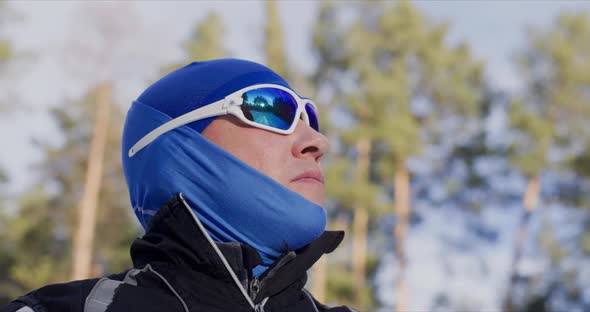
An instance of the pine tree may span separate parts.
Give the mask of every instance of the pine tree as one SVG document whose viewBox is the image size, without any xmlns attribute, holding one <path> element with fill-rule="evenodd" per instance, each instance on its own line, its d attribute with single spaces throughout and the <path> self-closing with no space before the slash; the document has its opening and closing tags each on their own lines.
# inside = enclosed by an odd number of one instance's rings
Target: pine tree
<svg viewBox="0 0 590 312">
<path fill-rule="evenodd" d="M 186 56 L 186 60 L 164 67 L 161 71 L 164 75 L 183 66 L 188 62 L 192 61 L 207 60 L 225 57 L 226 53 L 223 40 L 224 38 L 225 31 L 222 19 L 216 12 L 209 12 L 207 16 L 200 22 L 196 25 L 190 37 L 184 42 L 183 46 Z"/>
<path fill-rule="evenodd" d="M 0 38 L 0 75 L 4 75 L 6 71 L 6 68 L 10 62 L 15 58 L 13 46 L 10 41 L 1 37 Z M 3 25 L 7 9 L 6 3 L 4 1 L 0 1 L 0 27 L 4 26 Z M 8 105 L 2 101 L 0 104 L 0 113 L 9 109 Z"/>
<path fill-rule="evenodd" d="M 88 87 L 92 88 L 94 104 L 92 108 L 91 118 L 84 120 L 92 129 L 87 139 L 90 146 L 84 152 L 88 159 L 81 183 L 82 187 L 78 196 L 77 212 L 75 224 L 72 254 L 72 279 L 89 278 L 96 273 L 92 264 L 96 262 L 95 251 L 95 235 L 102 205 L 100 198 L 105 186 L 103 177 L 110 168 L 106 162 L 106 155 L 109 151 L 108 143 L 109 131 L 116 129 L 115 121 L 110 118 L 114 106 L 112 94 L 114 79 L 120 77 L 120 70 L 129 64 L 128 59 L 132 56 L 140 60 L 143 42 L 137 41 L 140 24 L 132 3 L 125 2 L 112 6 L 103 6 L 89 3 L 79 6 L 73 17 L 80 26 L 73 30 L 64 50 L 66 68 L 81 81 L 87 83 Z M 79 40 L 80 36 L 83 36 L 89 40 Z"/>
<path fill-rule="evenodd" d="M 565 13 L 560 15 L 549 29 L 529 29 L 529 39 L 518 60 L 526 85 L 524 93 L 515 100 L 510 111 L 511 125 L 515 131 L 510 151 L 512 163 L 521 171 L 527 181 L 526 187 L 522 202 L 524 208 L 514 249 L 511 278 L 504 306 L 507 311 L 512 310 L 512 294 L 518 274 L 517 268 L 527 236 L 527 225 L 531 215 L 537 208 L 541 194 L 541 177 L 544 171 L 550 168 L 564 168 L 583 153 L 588 145 L 589 131 L 585 124 L 590 116 L 590 101 L 585 91 L 590 83 L 590 61 L 587 56 L 590 45 L 590 20 L 587 13 Z M 560 150 L 558 159 L 549 159 L 549 153 Z"/>
<path fill-rule="evenodd" d="M 0 37 L 0 69 L 4 66 L 7 61 L 11 60 L 14 56 L 14 52 L 11 43 L 6 39 Z M 0 3 L 0 26 L 4 26 L 5 18 L 6 20 L 6 14 L 9 8 L 7 7 L 6 2 L 3 0 Z"/>
<path fill-rule="evenodd" d="M 83 190 L 79 206 L 79 220 L 73 246 L 73 269 L 72 276 L 73 280 L 88 278 L 92 276 L 91 271 L 92 263 L 93 243 L 95 232 L 99 193 L 102 185 L 102 179 L 104 168 L 104 158 L 108 133 L 110 126 L 110 112 L 112 104 L 112 86 L 110 82 L 104 81 L 97 88 L 97 92 L 94 117 L 92 121 L 93 125 L 93 134 L 90 143 L 90 147 L 88 151 L 88 163 Z"/>
<path fill-rule="evenodd" d="M 352 69 L 356 72 L 358 91 L 350 100 L 356 118 L 365 118 L 371 127 L 357 133 L 359 150 L 370 150 L 366 141 L 373 140 L 385 151 L 379 165 L 382 178 L 391 178 L 394 191 L 394 213 L 396 217 L 394 232 L 395 250 L 400 270 L 396 286 L 397 291 L 396 310 L 407 310 L 407 288 L 404 276 L 408 261 L 404 246 L 407 234 L 410 210 L 410 174 L 406 162 L 411 156 L 418 155 L 423 145 L 433 142 L 424 138 L 450 135 L 437 126 L 442 119 L 451 118 L 458 119 L 460 125 L 478 112 L 482 94 L 481 79 L 482 67 L 472 56 L 467 45 L 451 47 L 445 42 L 447 24 L 432 24 L 408 1 L 400 1 L 393 5 L 378 3 L 369 4 L 360 22 L 351 31 L 349 46 L 352 50 Z"/>
<path fill-rule="evenodd" d="M 269 0 L 265 2 L 266 8 L 266 22 L 264 30 L 265 37 L 264 48 L 266 59 L 266 65 L 288 81 L 290 80 L 289 72 L 283 37 L 283 33 L 278 8 L 278 2 L 275 0 Z"/>
<path fill-rule="evenodd" d="M 316 69 L 308 80 L 310 85 L 313 89 L 313 99 L 319 107 L 319 113 L 321 132 L 328 137 L 332 147 L 331 151 L 326 156 L 323 163 L 325 168 L 327 189 L 330 202 L 338 201 L 339 191 L 346 182 L 342 178 L 342 170 L 335 168 L 340 152 L 334 149 L 339 139 L 339 130 L 332 122 L 331 116 L 337 108 L 336 91 L 340 82 L 337 78 L 337 73 L 344 71 L 343 36 L 343 30 L 338 20 L 342 6 L 329 0 L 320 2 L 320 8 L 313 27 L 312 40 L 313 52 L 318 64 Z M 341 255 L 341 250 L 345 250 L 346 246 L 343 246 L 333 254 L 325 255 L 312 267 L 312 293 L 321 302 L 331 302 L 341 304 L 353 304 L 353 285 L 352 276 L 348 271 L 347 264 L 349 255 Z M 329 205 L 329 218 L 334 230 L 346 230 L 348 222 L 342 218 L 342 205 Z M 343 245 L 348 244 L 349 234 L 348 230 Z"/>
<path fill-rule="evenodd" d="M 348 4 L 326 1 L 321 3 L 318 17 L 313 30 L 313 45 L 318 67 L 311 80 L 316 89 L 317 101 L 322 103 L 323 112 L 320 116 L 322 124 L 322 132 L 328 136 L 333 147 L 327 161 L 326 184 L 332 210 L 331 216 L 341 221 L 336 222 L 341 230 L 347 228 L 346 222 L 342 221 L 343 213 L 352 214 L 352 235 L 347 235 L 344 245 L 351 243 L 351 255 L 332 255 L 326 260 L 331 263 L 326 268 L 324 285 L 327 302 L 336 302 L 364 308 L 372 307 L 374 303 L 372 289 L 368 284 L 369 274 L 366 268 L 370 257 L 367 244 L 369 225 L 372 214 L 376 214 L 375 199 L 378 187 L 370 182 L 368 174 L 370 162 L 368 158 L 370 152 L 367 148 L 359 154 L 355 148 L 357 139 L 354 133 L 356 129 L 369 127 L 365 119 L 357 120 L 354 129 L 346 131 L 343 126 L 332 122 L 335 115 L 341 114 L 352 115 L 348 102 L 349 96 L 343 90 L 350 60 L 345 46 L 347 31 L 339 20 Z M 352 267 L 352 272 L 348 272 L 348 267 Z M 353 161 L 348 159 L 354 157 Z"/>
<path fill-rule="evenodd" d="M 11 213 L 0 212 L 0 305 L 9 302 L 19 296 L 45 284 L 65 281 L 67 277 L 69 259 L 68 252 L 69 246 L 63 239 L 58 225 L 50 205 L 50 199 L 48 193 L 39 187 L 35 187 L 23 194 L 16 210 Z"/>
<path fill-rule="evenodd" d="M 0 270 L 0 301 L 5 302 L 34 289 L 50 283 L 65 282 L 70 280 L 72 261 L 70 257 L 77 221 L 77 209 L 82 192 L 88 163 L 87 153 L 93 131 L 92 123 L 98 87 L 79 100 L 66 101 L 61 105 L 51 110 L 51 114 L 62 136 L 63 142 L 56 146 L 38 141 L 34 142 L 44 155 L 42 161 L 34 166 L 34 170 L 40 173 L 40 179 L 22 195 L 14 213 L 0 215 L 0 261 L 3 265 Z M 110 113 L 111 124 L 105 140 L 104 168 L 101 172 L 104 183 L 98 195 L 100 205 L 97 209 L 96 232 L 99 239 L 93 245 L 92 270 L 91 274 L 97 276 L 110 272 L 117 272 L 130 267 L 129 250 L 130 243 L 139 233 L 139 227 L 129 207 L 126 185 L 123 175 L 120 157 L 120 133 L 122 129 L 123 116 L 120 111 L 113 109 Z"/>
<path fill-rule="evenodd" d="M 43 173 L 41 183 L 58 189 L 50 198 L 50 207 L 54 212 L 54 217 L 61 230 L 71 235 L 66 236 L 68 243 L 73 244 L 76 238 L 76 229 L 79 225 L 78 206 L 84 190 L 90 160 L 87 153 L 91 150 L 92 138 L 95 132 L 96 106 L 103 86 L 96 86 L 85 97 L 79 100 L 66 101 L 63 105 L 53 109 L 51 113 L 63 136 L 64 143 L 59 146 L 37 143 L 47 157 L 37 167 Z M 95 229 L 97 240 L 93 242 L 91 263 L 89 274 L 95 276 L 110 272 L 119 271 L 131 266 L 128 251 L 131 240 L 139 234 L 139 228 L 129 207 L 127 188 L 123 175 L 120 150 L 123 115 L 114 104 L 109 112 L 110 123 L 104 135 L 103 167 L 100 172 L 102 183 L 96 199 L 97 204 L 96 209 Z"/>
</svg>

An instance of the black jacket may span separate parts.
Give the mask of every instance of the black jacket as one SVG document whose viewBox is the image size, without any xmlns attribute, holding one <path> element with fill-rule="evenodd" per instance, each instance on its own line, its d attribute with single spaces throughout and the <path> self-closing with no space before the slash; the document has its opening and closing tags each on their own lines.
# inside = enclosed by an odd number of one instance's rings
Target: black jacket
<svg viewBox="0 0 590 312">
<path fill-rule="evenodd" d="M 346 307 L 330 308 L 319 303 L 303 288 L 307 279 L 307 271 L 323 254 L 332 252 L 342 241 L 345 232 L 327 231 L 319 238 L 300 250 L 287 252 L 258 279 L 252 277 L 251 269 L 261 262 L 257 252 L 250 247 L 239 243 L 214 243 L 182 196 L 178 194 L 162 207 L 151 221 L 145 235 L 135 240 L 131 247 L 131 253 L 134 269 L 100 279 L 96 278 L 61 284 L 49 285 L 31 292 L 0 308 L 0 312 L 55 312 L 59 311 L 70 312 L 177 311 L 181 312 L 196 311 L 263 311 L 267 312 L 292 311 L 325 311 L 334 312 L 355 311 Z"/>
</svg>

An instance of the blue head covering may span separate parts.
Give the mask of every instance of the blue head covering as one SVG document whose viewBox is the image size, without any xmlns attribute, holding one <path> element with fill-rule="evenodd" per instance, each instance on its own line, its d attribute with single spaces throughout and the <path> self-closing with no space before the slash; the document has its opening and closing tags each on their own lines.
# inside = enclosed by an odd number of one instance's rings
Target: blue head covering
<svg viewBox="0 0 590 312">
<path fill-rule="evenodd" d="M 254 269 L 255 275 L 259 275 L 286 250 L 301 248 L 320 236 L 326 226 L 326 217 L 324 209 L 285 187 L 206 139 L 200 133 L 214 118 L 191 123 L 164 134 L 129 159 L 127 152 L 139 139 L 162 124 L 189 111 L 218 100 L 235 91 L 254 84 L 272 83 L 290 87 L 280 76 L 260 64 L 236 59 L 223 59 L 190 64 L 166 76 L 147 89 L 132 105 L 128 112 L 123 133 L 123 167 L 130 194 L 131 204 L 140 223 L 146 228 L 158 209 L 175 194 L 182 192 L 212 238 L 221 242 L 240 242 L 255 248 L 263 259 L 263 265 Z"/>
<path fill-rule="evenodd" d="M 287 82 L 277 74 L 268 68 L 257 63 L 238 59 L 219 59 L 200 62 L 194 62 L 165 76 L 151 86 L 140 95 L 137 101 L 149 106 L 171 117 L 175 118 L 188 112 L 221 99 L 227 95 L 250 85 L 266 83 L 279 85 L 290 88 Z M 190 124 L 188 126 L 201 133 L 216 117 L 211 117 Z"/>
</svg>

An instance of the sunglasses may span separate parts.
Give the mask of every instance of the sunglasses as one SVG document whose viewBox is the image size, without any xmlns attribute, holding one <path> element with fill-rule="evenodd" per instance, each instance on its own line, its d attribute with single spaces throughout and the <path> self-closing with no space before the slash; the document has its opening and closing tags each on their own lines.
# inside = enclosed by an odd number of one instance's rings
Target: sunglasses
<svg viewBox="0 0 590 312">
<path fill-rule="evenodd" d="M 260 84 L 247 87 L 237 91 L 216 102 L 211 103 L 182 115 L 167 122 L 150 132 L 133 145 L 128 152 L 128 156 L 131 157 L 164 133 L 192 122 L 211 117 L 230 114 L 235 116 L 248 125 L 281 134 L 289 134 L 293 133 L 300 119 L 319 133 L 319 124 L 316 105 L 310 100 L 300 97 L 290 89 L 279 85 L 269 84 Z"/>
</svg>

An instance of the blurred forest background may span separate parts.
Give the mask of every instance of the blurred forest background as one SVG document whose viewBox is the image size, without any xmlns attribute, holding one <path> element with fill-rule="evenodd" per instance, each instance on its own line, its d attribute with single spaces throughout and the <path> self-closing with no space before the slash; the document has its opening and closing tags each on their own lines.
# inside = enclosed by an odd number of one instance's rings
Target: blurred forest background
<svg viewBox="0 0 590 312">
<path fill-rule="evenodd" d="M 486 61 L 475 56 L 469 42 L 449 41 L 450 22 L 433 19 L 412 1 L 320 1 L 308 36 L 315 66 L 311 73 L 300 70 L 288 57 L 283 21 L 300 17 L 282 15 L 277 1 L 262 2 L 264 20 L 257 36 L 241 49 L 257 50 L 266 64 L 288 79 L 299 93 L 315 99 L 320 107 L 323 131 L 333 144 L 324 162 L 329 194 L 329 227 L 348 231 L 343 246 L 314 265 L 308 287 L 321 301 L 350 305 L 364 311 L 590 311 L 590 128 L 583 125 L 590 120 L 590 16 L 583 10 L 563 10 L 544 26 L 511 30 L 527 34 L 511 60 L 523 87 L 516 90 L 504 90 L 490 82 Z M 28 169 L 36 179 L 22 191 L 11 192 L 9 170 L 0 167 L 0 305 L 45 284 L 118 272 L 130 266 L 128 246 L 142 232 L 132 213 L 121 166 L 120 139 L 124 113 L 139 92 L 158 77 L 193 60 L 236 56 L 225 44 L 226 30 L 231 23 L 213 9 L 195 22 L 189 36 L 180 43 L 184 55 L 173 62 L 145 62 L 157 52 L 140 19 L 141 2 L 77 3 L 71 11 L 74 26 L 55 52 L 17 49 L 8 33 L 29 22 L 26 9 L 11 2 L 0 2 L 0 123 L 31 109 L 18 91 L 28 82 L 18 81 L 26 71 L 33 71 L 39 55 L 49 53 L 60 72 L 54 79 L 69 78 L 77 92 L 64 92 L 47 111 L 60 138 L 55 140 L 35 139 L 31 143 L 43 157 Z M 16 158 L 8 144 L 1 143 L 1 154 Z M 128 82 L 141 77 L 139 86 Z M 27 92 L 36 93 L 34 84 Z M 484 11 L 487 2 L 479 2 Z"/>
</svg>

